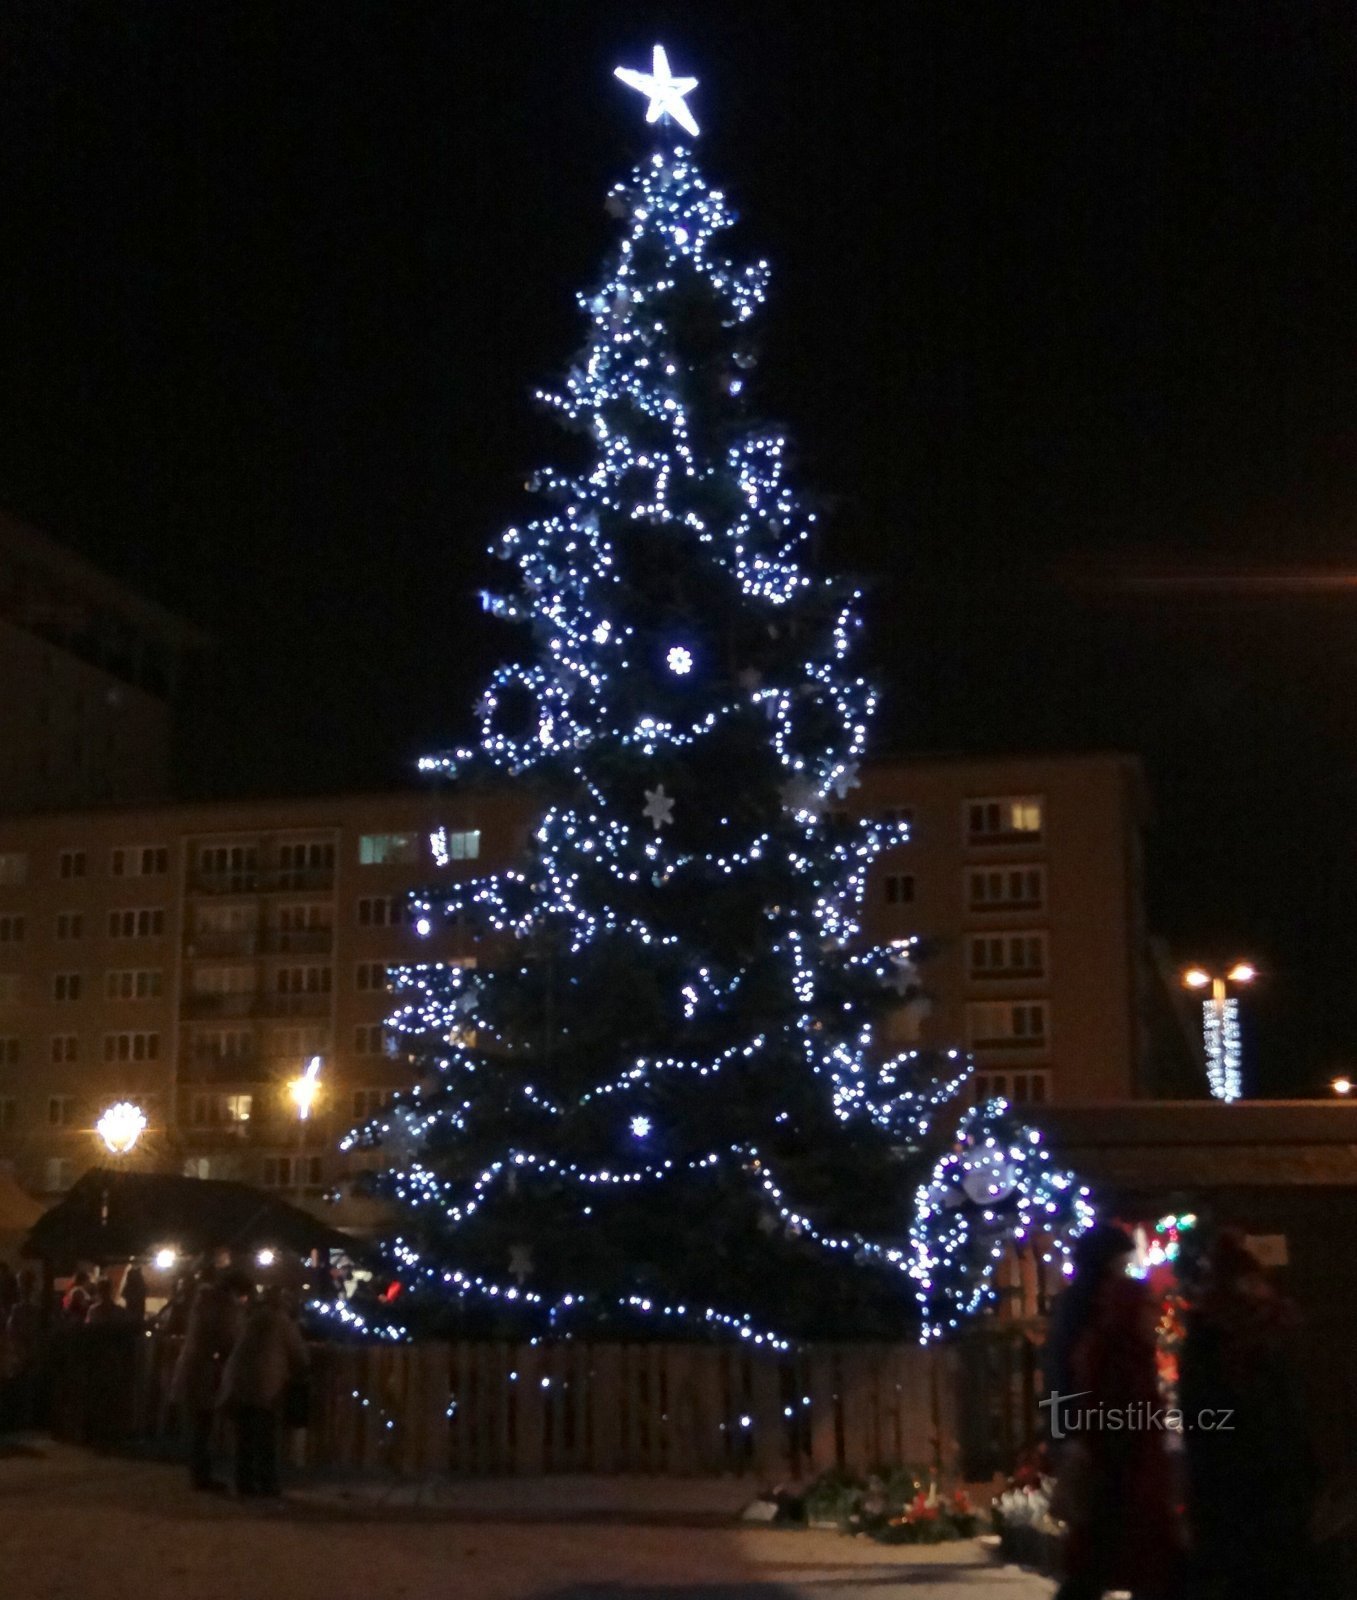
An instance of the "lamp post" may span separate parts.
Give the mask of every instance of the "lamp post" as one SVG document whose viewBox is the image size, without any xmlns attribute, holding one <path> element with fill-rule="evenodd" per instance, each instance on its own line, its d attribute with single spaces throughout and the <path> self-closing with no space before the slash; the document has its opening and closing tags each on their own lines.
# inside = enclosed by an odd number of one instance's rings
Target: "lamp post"
<svg viewBox="0 0 1357 1600">
<path fill-rule="evenodd" d="M 297 1190 L 299 1202 L 304 1198 L 304 1184 L 303 1167 L 307 1124 L 320 1091 L 319 1077 L 323 1059 L 318 1055 L 311 1057 L 303 1073 L 291 1081 L 288 1086 L 289 1094 L 297 1108 L 299 1133 L 297 1161 Z"/>
<path fill-rule="evenodd" d="M 1248 962 L 1238 961 L 1224 974 L 1211 973 L 1199 966 L 1188 967 L 1181 976 L 1184 987 L 1203 994 L 1203 1028 L 1207 1070 L 1211 1092 L 1214 1097 L 1229 1102 L 1239 1099 L 1242 1095 L 1241 1044 L 1237 998 L 1230 993 L 1230 988 L 1247 985 L 1257 976 L 1256 969 Z"/>
<path fill-rule="evenodd" d="M 95 1124 L 95 1130 L 109 1153 L 120 1160 L 130 1154 L 147 1128 L 148 1121 L 144 1112 L 134 1102 L 120 1101 L 108 1107 Z"/>
</svg>

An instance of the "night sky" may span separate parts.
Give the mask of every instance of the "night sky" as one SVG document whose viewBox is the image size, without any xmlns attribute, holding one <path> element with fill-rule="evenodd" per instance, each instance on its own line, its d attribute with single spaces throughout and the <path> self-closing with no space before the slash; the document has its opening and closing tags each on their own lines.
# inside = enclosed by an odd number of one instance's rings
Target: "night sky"
<svg viewBox="0 0 1357 1600">
<path fill-rule="evenodd" d="M 1357 570 L 1357 16 L 1350 3 L 913 3 L 501 4 L 9 0 L 0 24 L 0 502 L 210 630 L 219 643 L 194 674 L 182 751 L 185 793 L 311 790 L 402 782 L 415 755 L 463 736 L 480 677 L 505 648 L 476 608 L 490 538 L 524 512 L 523 478 L 559 449 L 526 393 L 567 365 L 583 334 L 572 293 L 595 277 L 610 235 L 602 198 L 646 146 L 638 99 L 609 76 L 618 61 L 645 67 L 655 38 L 697 77 L 702 162 L 743 209 L 740 246 L 775 263 L 760 399 L 800 440 L 800 473 L 836 510 L 822 555 L 871 587 L 872 667 L 886 690 L 881 745 L 904 749 L 1126 748 L 1144 755 L 1154 801 L 1149 858 L 1152 923 L 1180 957 L 1251 955 L 1267 975 L 1249 1002 L 1257 1088 L 1304 1090 L 1357 1063 L 1357 585 L 1298 596 L 1267 583 L 1240 596 L 1212 574 Z"/>
</svg>

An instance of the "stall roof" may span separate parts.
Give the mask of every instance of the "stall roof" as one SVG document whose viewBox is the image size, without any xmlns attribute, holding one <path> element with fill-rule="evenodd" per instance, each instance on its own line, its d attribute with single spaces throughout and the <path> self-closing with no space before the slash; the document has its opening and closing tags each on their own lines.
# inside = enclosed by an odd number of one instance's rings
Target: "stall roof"
<svg viewBox="0 0 1357 1600">
<path fill-rule="evenodd" d="M 21 1250 L 29 1258 L 100 1263 L 145 1257 L 168 1245 L 187 1257 L 218 1249 L 249 1251 L 267 1246 L 304 1255 L 314 1249 L 360 1252 L 358 1241 L 276 1196 L 238 1182 L 96 1168 L 82 1176 L 63 1200 L 36 1221 Z"/>
</svg>

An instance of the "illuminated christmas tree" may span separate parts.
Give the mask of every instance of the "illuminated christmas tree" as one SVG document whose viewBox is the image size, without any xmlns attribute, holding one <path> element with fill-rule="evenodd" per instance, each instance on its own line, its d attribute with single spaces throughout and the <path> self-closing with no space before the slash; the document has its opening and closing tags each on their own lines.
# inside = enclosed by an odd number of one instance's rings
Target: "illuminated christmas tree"
<svg viewBox="0 0 1357 1600">
<path fill-rule="evenodd" d="M 475 969 L 422 965 L 401 972 L 395 1030 L 417 1065 L 421 1086 L 349 1141 L 381 1151 L 372 1183 L 401 1213 L 386 1250 L 403 1285 L 402 1318 L 465 1325 L 487 1312 L 532 1331 L 654 1327 L 671 1337 L 704 1327 L 756 1340 L 831 1334 L 888 1337 L 941 1327 L 984 1299 L 996 1240 L 1049 1224 L 1055 1248 L 1083 1215 L 1080 1195 L 1025 1132 L 975 1112 L 956 1154 L 954 1104 L 970 1071 L 961 1056 L 888 1055 L 878 1044 L 883 1020 L 915 987 L 908 947 L 869 945 L 857 921 L 867 872 L 878 852 L 903 840 L 903 825 L 844 820 L 873 715 L 874 691 L 850 668 L 860 594 L 849 584 L 812 575 L 804 560 L 817 517 L 790 482 L 786 436 L 753 407 L 753 322 L 766 293 L 767 264 L 733 265 L 722 244 L 734 215 L 674 131 L 697 135 L 686 93 L 657 48 L 652 73 L 618 73 L 647 96 L 658 145 L 608 199 L 622 234 L 598 288 L 581 295 L 588 341 L 559 389 L 538 397 L 581 442 L 573 466 L 541 470 L 531 484 L 544 510 L 497 545 L 511 578 L 486 606 L 527 631 L 524 658 L 497 671 L 479 705 L 479 745 L 423 764 L 458 781 L 531 784 L 541 809 L 528 857 L 512 870 L 430 891 L 415 901 L 419 933 L 460 918 L 481 940 Z"/>
</svg>

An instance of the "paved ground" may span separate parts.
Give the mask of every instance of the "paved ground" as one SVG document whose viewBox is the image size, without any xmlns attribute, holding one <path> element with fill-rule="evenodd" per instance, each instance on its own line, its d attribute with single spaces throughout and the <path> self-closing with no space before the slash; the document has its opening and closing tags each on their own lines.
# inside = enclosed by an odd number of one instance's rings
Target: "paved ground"
<svg viewBox="0 0 1357 1600">
<path fill-rule="evenodd" d="M 744 1496 L 739 1485 L 658 1484 L 652 1480 L 569 1480 L 459 1485 L 453 1494 L 373 1493 L 321 1484 L 295 1493 L 280 1507 L 192 1495 L 177 1467 L 103 1457 L 40 1444 L 32 1453 L 0 1453 L 0 1591 L 7 1600 L 390 1600 L 870 1600 L 1048 1600 L 1052 1586 L 1029 1576 L 992 1568 L 974 1545 L 944 1547 L 919 1559 L 833 1534 L 729 1526 L 724 1517 Z"/>
</svg>

